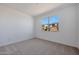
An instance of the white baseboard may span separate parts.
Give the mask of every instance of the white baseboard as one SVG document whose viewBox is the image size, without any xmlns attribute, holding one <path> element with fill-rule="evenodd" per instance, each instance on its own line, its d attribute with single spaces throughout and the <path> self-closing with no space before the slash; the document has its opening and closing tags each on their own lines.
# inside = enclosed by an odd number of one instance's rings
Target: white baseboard
<svg viewBox="0 0 79 59">
<path fill-rule="evenodd" d="M 63 43 L 57 41 L 53 41 L 46 39 L 38 37 L 36 37 L 34 38 L 45 40 L 52 42 L 53 42 L 64 45 L 72 47 L 79 49 L 79 47 L 78 47 L 74 45 Z"/>
<path fill-rule="evenodd" d="M 6 46 L 7 45 L 16 43 L 26 40 L 32 39 L 34 38 L 30 38 L 28 39 L 22 39 L 15 41 L 5 43 L 1 44 L 0 43 L 0 47 Z"/>
</svg>

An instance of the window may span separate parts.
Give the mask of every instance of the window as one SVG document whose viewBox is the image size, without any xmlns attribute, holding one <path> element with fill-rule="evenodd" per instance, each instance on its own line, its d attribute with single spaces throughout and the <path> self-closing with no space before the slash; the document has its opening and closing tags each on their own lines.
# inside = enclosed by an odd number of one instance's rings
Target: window
<svg viewBox="0 0 79 59">
<path fill-rule="evenodd" d="M 42 19 L 41 22 L 42 25 L 41 26 L 42 30 L 46 31 L 50 31 L 49 30 L 48 26 L 49 28 L 48 23 L 48 17 L 46 17 Z"/>
<path fill-rule="evenodd" d="M 46 17 L 41 20 L 41 24 L 43 24 L 41 26 L 42 30 L 47 31 L 57 32 L 59 29 L 58 24 L 59 26 L 58 20 L 59 22 L 59 17 L 57 16 L 53 16 L 49 17 Z"/>
<path fill-rule="evenodd" d="M 58 16 L 51 16 L 49 19 L 49 24 L 56 23 L 58 22 L 59 18 Z"/>
<path fill-rule="evenodd" d="M 58 30 L 58 23 L 52 23 L 54 24 L 50 24 L 50 31 L 55 32 L 59 31 Z"/>
<path fill-rule="evenodd" d="M 55 32 L 57 32 L 59 28 L 58 26 L 59 24 L 58 25 L 59 17 L 57 16 L 51 16 L 49 19 L 49 21 L 50 31 Z"/>
</svg>

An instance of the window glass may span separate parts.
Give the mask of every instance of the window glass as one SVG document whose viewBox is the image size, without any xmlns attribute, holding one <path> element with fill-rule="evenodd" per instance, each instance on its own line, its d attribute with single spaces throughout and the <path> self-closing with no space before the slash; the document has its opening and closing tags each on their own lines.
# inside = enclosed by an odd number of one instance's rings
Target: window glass
<svg viewBox="0 0 79 59">
<path fill-rule="evenodd" d="M 59 29 L 59 25 L 58 27 L 59 23 L 58 24 L 59 20 L 59 17 L 57 16 L 51 16 L 50 18 L 46 17 L 41 20 L 41 29 L 44 31 L 48 31 L 57 32 Z"/>
<path fill-rule="evenodd" d="M 57 16 L 51 16 L 49 19 L 49 24 L 56 23 L 59 21 L 59 17 Z"/>
<path fill-rule="evenodd" d="M 46 17 L 42 19 L 41 22 L 41 29 L 44 31 L 48 31 L 49 30 L 48 25 L 48 17 Z"/>
<path fill-rule="evenodd" d="M 41 20 L 41 24 L 48 24 L 48 17 L 46 17 Z"/>
</svg>

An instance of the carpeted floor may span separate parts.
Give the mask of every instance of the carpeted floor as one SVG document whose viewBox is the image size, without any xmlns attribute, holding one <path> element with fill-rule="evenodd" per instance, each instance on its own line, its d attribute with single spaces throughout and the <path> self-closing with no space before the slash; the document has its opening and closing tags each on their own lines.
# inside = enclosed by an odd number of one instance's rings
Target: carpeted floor
<svg viewBox="0 0 79 59">
<path fill-rule="evenodd" d="M 0 55 L 78 55 L 79 54 L 79 50 L 76 48 L 71 47 L 60 44 L 48 41 L 39 39 L 29 39 L 31 40 L 26 40 L 18 43 L 12 44 L 2 47 L 0 47 Z"/>
</svg>

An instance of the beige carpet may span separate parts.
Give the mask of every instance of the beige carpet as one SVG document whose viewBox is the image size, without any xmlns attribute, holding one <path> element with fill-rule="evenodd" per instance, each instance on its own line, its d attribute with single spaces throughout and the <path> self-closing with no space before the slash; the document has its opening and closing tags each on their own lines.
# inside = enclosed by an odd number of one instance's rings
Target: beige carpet
<svg viewBox="0 0 79 59">
<path fill-rule="evenodd" d="M 79 50 L 76 48 L 71 47 L 60 44 L 48 41 L 39 39 L 29 39 L 31 40 L 26 40 L 18 43 L 12 44 L 2 47 L 0 47 L 0 55 L 75 55 L 79 54 Z"/>
</svg>

